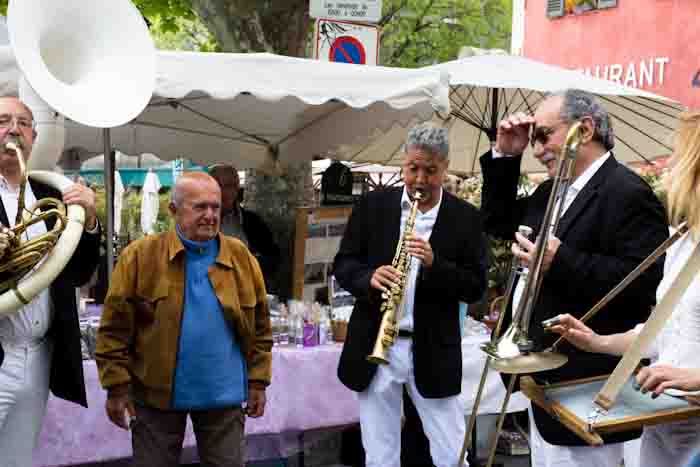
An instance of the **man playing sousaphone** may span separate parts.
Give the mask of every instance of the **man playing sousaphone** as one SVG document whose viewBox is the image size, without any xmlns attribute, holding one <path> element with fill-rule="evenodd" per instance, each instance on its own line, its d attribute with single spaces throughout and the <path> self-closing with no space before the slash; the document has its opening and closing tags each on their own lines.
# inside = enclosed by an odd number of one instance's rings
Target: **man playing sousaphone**
<svg viewBox="0 0 700 467">
<path fill-rule="evenodd" d="M 24 191 L 25 206 L 30 207 L 38 200 L 51 197 L 61 199 L 67 205 L 79 205 L 84 208 L 86 217 L 84 230 L 76 251 L 67 266 L 57 277 L 48 289 L 44 290 L 15 314 L 0 318 L 0 355 L 5 355 L 0 367 L 0 456 L 2 465 L 31 466 L 33 449 L 39 433 L 47 402 L 49 389 L 58 397 L 87 406 L 83 377 L 81 343 L 74 288 L 88 281 L 96 266 L 99 255 L 99 225 L 96 217 L 94 192 L 78 183 L 62 194 L 50 187 L 30 180 Z M 22 175 L 16 152 L 7 147 L 8 139 L 17 142 L 25 159 L 29 159 L 36 134 L 32 112 L 23 102 L 13 97 L 0 97 L 0 222 L 4 228 L 0 233 L 0 263 L 7 254 L 12 234 L 6 230 L 15 226 Z M 22 235 L 23 241 L 42 235 L 54 225 L 52 220 L 31 225 Z"/>
<path fill-rule="evenodd" d="M 668 235 L 663 207 L 650 188 L 641 178 L 615 160 L 613 153 L 614 138 L 609 115 L 596 98 L 587 91 L 569 90 L 546 97 L 533 115 L 517 114 L 508 117 L 499 124 L 495 147 L 480 159 L 484 178 L 482 205 L 486 231 L 500 238 L 512 239 L 519 225 L 527 225 L 539 231 L 552 187 L 552 181 L 543 182 L 530 197 L 517 199 L 517 187 L 522 155 L 528 144 L 532 145 L 535 155 L 552 177 L 557 171 L 557 161 L 568 131 L 574 123 L 581 122 L 581 134 L 572 181 L 563 197 L 563 213 L 547 244 L 543 262 L 543 280 L 527 332 L 540 352 L 551 345 L 558 336 L 545 333 L 540 323 L 565 311 L 580 317 L 649 255 Z M 625 433 L 605 438 L 606 446 L 589 447 L 579 438 L 537 406 L 531 406 L 531 451 L 533 467 L 575 466 L 617 467 L 623 456 L 622 441 L 639 437 L 639 432 Z M 654 290 L 662 276 L 662 264 L 655 264 L 596 316 L 590 325 L 606 333 L 622 332 L 645 320 L 655 302 Z M 533 375 L 551 383 L 611 373 L 618 358 L 584 353 L 569 344 L 559 348 L 569 359 L 563 367 Z M 513 253 L 527 263 L 532 262 L 534 243 L 516 233 Z M 519 281 L 511 300 L 514 310 L 522 297 L 522 285 Z M 507 309 L 502 329 L 511 323 L 511 311 Z"/>
</svg>

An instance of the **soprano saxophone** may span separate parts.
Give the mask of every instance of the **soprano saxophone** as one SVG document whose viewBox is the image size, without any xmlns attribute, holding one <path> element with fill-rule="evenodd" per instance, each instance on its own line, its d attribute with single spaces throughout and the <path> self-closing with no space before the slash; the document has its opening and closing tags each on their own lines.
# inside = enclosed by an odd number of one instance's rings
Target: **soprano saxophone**
<svg viewBox="0 0 700 467">
<path fill-rule="evenodd" d="M 391 266 L 398 271 L 400 276 L 399 283 L 392 285 L 390 289 L 382 293 L 382 301 L 380 309 L 382 318 L 379 330 L 372 353 L 367 356 L 367 360 L 376 364 L 389 364 L 387 353 L 398 335 L 398 323 L 401 317 L 402 303 L 406 287 L 410 264 L 410 257 L 407 250 L 407 243 L 409 236 L 413 234 L 418 205 L 424 194 L 417 190 L 414 195 L 408 218 L 405 223 L 402 236 L 397 246 Z"/>
</svg>

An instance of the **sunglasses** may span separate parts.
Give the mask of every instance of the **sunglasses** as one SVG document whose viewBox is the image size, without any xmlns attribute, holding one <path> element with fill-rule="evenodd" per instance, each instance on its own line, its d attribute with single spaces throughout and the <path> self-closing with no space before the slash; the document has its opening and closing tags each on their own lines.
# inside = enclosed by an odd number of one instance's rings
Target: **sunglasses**
<svg viewBox="0 0 700 467">
<path fill-rule="evenodd" d="M 530 143 L 533 148 L 537 142 L 544 146 L 547 144 L 552 134 L 556 131 L 556 127 L 552 128 L 543 126 L 535 126 L 532 130 L 530 138 Z"/>
</svg>

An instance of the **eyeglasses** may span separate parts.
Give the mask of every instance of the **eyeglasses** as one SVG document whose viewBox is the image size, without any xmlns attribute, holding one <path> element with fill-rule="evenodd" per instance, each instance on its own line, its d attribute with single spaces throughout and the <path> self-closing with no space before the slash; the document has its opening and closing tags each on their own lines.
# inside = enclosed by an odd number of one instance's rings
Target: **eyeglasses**
<svg viewBox="0 0 700 467">
<path fill-rule="evenodd" d="M 538 141 L 543 146 L 547 144 L 551 135 L 557 130 L 558 125 L 554 127 L 534 126 L 530 138 L 530 143 L 533 148 Z"/>
<path fill-rule="evenodd" d="M 32 118 L 25 116 L 20 115 L 4 114 L 0 114 L 0 129 L 10 129 L 16 124 L 19 129 L 23 131 L 35 130 L 36 122 Z"/>
</svg>

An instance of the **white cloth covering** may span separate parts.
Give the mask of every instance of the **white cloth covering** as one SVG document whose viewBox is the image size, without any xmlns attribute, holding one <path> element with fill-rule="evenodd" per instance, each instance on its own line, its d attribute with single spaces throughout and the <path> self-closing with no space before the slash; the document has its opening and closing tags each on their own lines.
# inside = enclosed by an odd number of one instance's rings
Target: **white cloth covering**
<svg viewBox="0 0 700 467">
<path fill-rule="evenodd" d="M 123 198 L 125 190 L 123 184 L 119 171 L 115 169 L 114 194 L 114 233 L 119 234 L 121 230 L 122 220 L 122 214 Z"/>
<path fill-rule="evenodd" d="M 159 202 L 158 191 L 160 190 L 161 186 L 158 176 L 155 172 L 149 171 L 146 176 L 142 189 L 141 212 L 141 228 L 145 235 L 153 234 L 156 220 L 158 215 L 160 200 Z"/>
<path fill-rule="evenodd" d="M 665 364 L 683 368 L 699 368 L 698 357 L 700 353 L 700 277 L 696 277 L 681 298 L 669 319 L 655 340 L 651 348 L 647 350 L 647 355 L 653 358 L 653 364 Z M 700 445 L 700 417 L 687 420 L 644 428 L 641 445 L 640 467 L 674 466 L 683 464 L 690 453 Z M 668 292 L 670 285 L 688 260 L 697 243 L 691 234 L 687 234 L 667 251 L 664 267 L 664 276 L 657 289 L 657 302 Z M 677 390 L 667 390 L 670 395 L 685 394 Z M 644 325 L 639 325 L 635 329 L 638 333 Z"/>
</svg>

